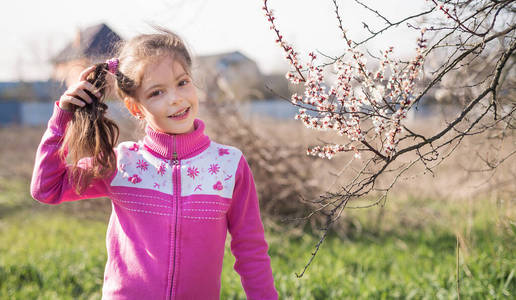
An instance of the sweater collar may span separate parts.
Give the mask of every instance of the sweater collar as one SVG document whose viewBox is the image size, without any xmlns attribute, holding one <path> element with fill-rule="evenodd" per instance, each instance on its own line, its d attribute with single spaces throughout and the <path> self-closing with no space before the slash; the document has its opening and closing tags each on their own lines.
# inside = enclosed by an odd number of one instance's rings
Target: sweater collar
<svg viewBox="0 0 516 300">
<path fill-rule="evenodd" d="M 145 130 L 146 135 L 143 140 L 145 147 L 158 154 L 164 158 L 169 159 L 173 159 L 174 149 L 177 154 L 177 159 L 185 159 L 196 155 L 206 149 L 210 145 L 210 140 L 208 136 L 204 134 L 205 125 L 203 121 L 199 119 L 194 119 L 194 131 L 186 134 L 169 134 L 153 130 L 149 125 L 146 125 Z"/>
</svg>

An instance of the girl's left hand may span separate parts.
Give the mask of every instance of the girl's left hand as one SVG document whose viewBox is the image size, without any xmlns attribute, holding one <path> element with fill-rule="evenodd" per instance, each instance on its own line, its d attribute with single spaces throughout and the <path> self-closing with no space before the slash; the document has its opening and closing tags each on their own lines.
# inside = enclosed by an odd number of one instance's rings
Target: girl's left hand
<svg viewBox="0 0 516 300">
<path fill-rule="evenodd" d="M 89 74 L 95 70 L 96 66 L 94 65 L 89 67 L 82 71 L 79 77 L 79 81 L 67 89 L 60 98 L 59 103 L 59 107 L 64 110 L 69 111 L 73 110 L 74 105 L 75 106 L 83 107 L 87 104 L 91 104 L 94 100 L 85 92 L 87 91 L 99 98 L 102 96 L 95 86 L 86 80 Z"/>
</svg>

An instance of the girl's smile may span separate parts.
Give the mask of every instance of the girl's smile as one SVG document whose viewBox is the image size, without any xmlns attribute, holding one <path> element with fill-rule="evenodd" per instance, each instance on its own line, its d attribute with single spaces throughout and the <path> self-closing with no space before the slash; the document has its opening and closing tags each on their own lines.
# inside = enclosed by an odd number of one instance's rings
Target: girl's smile
<svg viewBox="0 0 516 300">
<path fill-rule="evenodd" d="M 190 107 L 185 108 L 187 109 L 183 109 L 179 111 L 180 112 L 174 114 L 168 117 L 175 120 L 182 120 L 188 117 L 188 115 L 190 111 Z"/>
</svg>

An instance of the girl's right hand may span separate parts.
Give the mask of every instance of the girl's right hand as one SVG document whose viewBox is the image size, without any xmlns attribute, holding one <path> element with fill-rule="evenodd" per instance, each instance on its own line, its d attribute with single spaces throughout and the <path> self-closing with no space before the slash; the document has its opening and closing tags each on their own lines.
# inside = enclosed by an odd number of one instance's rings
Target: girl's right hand
<svg viewBox="0 0 516 300">
<path fill-rule="evenodd" d="M 88 102 L 88 104 L 93 102 L 93 99 L 84 91 L 87 90 L 92 94 L 100 98 L 101 94 L 96 88 L 96 87 L 87 81 L 85 80 L 91 72 L 95 70 L 95 66 L 91 66 L 86 69 L 82 71 L 79 77 L 79 82 L 69 87 L 63 94 L 60 98 L 59 103 L 60 108 L 66 111 L 72 111 L 74 106 L 84 107 Z"/>
</svg>

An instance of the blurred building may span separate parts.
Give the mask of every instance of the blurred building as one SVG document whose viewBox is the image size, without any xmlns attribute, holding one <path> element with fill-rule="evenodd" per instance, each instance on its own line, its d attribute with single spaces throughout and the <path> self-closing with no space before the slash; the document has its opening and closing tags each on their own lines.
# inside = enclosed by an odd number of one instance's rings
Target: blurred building
<svg viewBox="0 0 516 300">
<path fill-rule="evenodd" d="M 92 64 L 103 62 L 114 55 L 117 44 L 123 41 L 121 37 L 104 23 L 102 23 L 80 30 L 78 30 L 74 39 L 52 59 L 54 70 L 52 75 L 52 79 L 58 81 L 64 81 L 67 87 L 76 81 L 81 71 Z"/>
<path fill-rule="evenodd" d="M 48 81 L 28 82 L 0 82 L 0 125 L 18 124 L 23 125 L 40 125 L 47 122 L 53 108 L 53 102 L 57 100 L 67 87 L 76 82 L 81 71 L 93 64 L 101 62 L 114 56 L 117 48 L 124 41 L 121 37 L 105 24 L 101 23 L 78 31 L 75 36 L 51 61 L 54 67 L 53 73 Z M 279 74 L 271 75 L 262 74 L 256 62 L 238 51 L 195 57 L 192 70 L 196 84 L 199 88 L 200 98 L 215 100 L 233 100 L 237 101 L 278 98 L 278 96 L 288 96 L 290 87 L 284 76 Z M 278 106 L 270 102 L 271 106 L 258 108 L 254 103 L 248 103 L 249 111 L 258 111 L 281 110 Z M 112 113 L 123 113 L 123 106 Z M 108 95 L 108 99 L 116 99 L 116 94 Z"/>
<path fill-rule="evenodd" d="M 193 70 L 195 79 L 201 83 L 201 90 L 206 93 L 205 97 L 215 100 L 220 98 L 240 100 L 244 100 L 265 99 L 267 92 L 265 86 L 265 78 L 255 61 L 254 61 L 237 50 L 232 52 L 211 55 L 199 56 L 195 58 L 194 66 Z"/>
<path fill-rule="evenodd" d="M 265 85 L 265 77 L 261 72 L 256 62 L 238 51 L 194 57 L 194 77 L 201 88 L 201 97 L 216 99 L 220 98 L 241 100 L 269 98 L 271 94 Z M 54 69 L 52 79 L 65 82 L 67 86 L 76 81 L 81 71 L 88 66 L 105 60 L 112 57 L 116 51 L 117 45 L 124 40 L 104 23 L 78 30 L 74 39 L 60 52 L 53 59 Z M 272 82 L 273 87 L 284 89 L 285 80 Z"/>
</svg>

